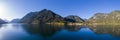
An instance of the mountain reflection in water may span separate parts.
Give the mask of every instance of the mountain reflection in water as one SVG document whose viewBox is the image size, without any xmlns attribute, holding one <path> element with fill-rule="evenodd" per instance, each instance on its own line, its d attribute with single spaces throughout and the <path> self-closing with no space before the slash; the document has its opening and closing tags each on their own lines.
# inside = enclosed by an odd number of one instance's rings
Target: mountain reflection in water
<svg viewBox="0 0 120 40">
<path fill-rule="evenodd" d="M 105 26 L 101 25 L 103 26 L 65 26 L 53 25 L 49 25 L 41 24 L 37 25 L 33 24 L 35 25 L 31 24 L 14 24 L 10 23 L 12 24 L 6 24 L 0 25 L 0 40 L 120 40 L 120 27 L 119 25 L 115 26 L 109 25 Z"/>
<path fill-rule="evenodd" d="M 120 37 L 120 25 L 101 25 L 97 26 L 89 26 L 89 28 L 97 34 L 111 34 L 113 36 Z"/>
</svg>

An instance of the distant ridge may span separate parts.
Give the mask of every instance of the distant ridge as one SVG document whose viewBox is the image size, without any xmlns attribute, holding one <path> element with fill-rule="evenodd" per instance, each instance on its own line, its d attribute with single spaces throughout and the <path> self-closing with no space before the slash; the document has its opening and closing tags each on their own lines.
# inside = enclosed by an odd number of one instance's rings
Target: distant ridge
<svg viewBox="0 0 120 40">
<path fill-rule="evenodd" d="M 83 19 L 78 16 L 74 15 L 70 15 L 64 18 L 66 21 L 67 22 L 77 23 L 81 23 L 85 22 Z"/>
<path fill-rule="evenodd" d="M 14 19 L 9 23 L 18 23 L 20 19 L 16 18 L 18 19 Z"/>
<path fill-rule="evenodd" d="M 8 22 L 3 21 L 5 20 L 0 19 L 0 24 L 3 24 Z"/>
</svg>

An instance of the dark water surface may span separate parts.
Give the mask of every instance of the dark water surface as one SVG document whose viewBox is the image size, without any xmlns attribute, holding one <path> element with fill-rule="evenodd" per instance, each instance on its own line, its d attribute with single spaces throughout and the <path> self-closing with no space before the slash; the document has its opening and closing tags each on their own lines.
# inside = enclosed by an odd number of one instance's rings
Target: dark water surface
<svg viewBox="0 0 120 40">
<path fill-rule="evenodd" d="M 0 40 L 120 40 L 120 27 L 119 25 L 115 26 L 110 25 L 104 26 L 64 26 L 50 25 L 42 25 L 44 24 L 39 25 L 25 24 L 16 24 L 10 23 L 12 24 L 4 24 L 0 25 Z"/>
</svg>

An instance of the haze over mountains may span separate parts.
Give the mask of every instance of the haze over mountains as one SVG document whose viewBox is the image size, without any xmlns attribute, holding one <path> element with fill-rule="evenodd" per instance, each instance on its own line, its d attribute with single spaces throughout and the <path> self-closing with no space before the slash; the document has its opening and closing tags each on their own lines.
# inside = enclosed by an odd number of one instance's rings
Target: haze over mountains
<svg viewBox="0 0 120 40">
<path fill-rule="evenodd" d="M 5 20 L 0 19 L 0 24 L 3 24 L 8 22 L 3 21 Z"/>
<path fill-rule="evenodd" d="M 9 22 L 12 23 L 18 23 L 20 19 L 16 18 L 17 19 L 13 19 L 12 21 Z"/>
</svg>

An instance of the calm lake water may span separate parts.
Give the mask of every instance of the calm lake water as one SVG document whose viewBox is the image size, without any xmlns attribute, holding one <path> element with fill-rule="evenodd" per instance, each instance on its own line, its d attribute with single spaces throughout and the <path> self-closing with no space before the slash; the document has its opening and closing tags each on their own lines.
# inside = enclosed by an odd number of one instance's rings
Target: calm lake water
<svg viewBox="0 0 120 40">
<path fill-rule="evenodd" d="M 0 40 L 120 40 L 120 27 L 119 25 L 115 26 L 110 25 L 102 26 L 64 26 L 50 25 L 42 25 L 44 24 L 39 25 L 25 24 L 14 24 L 16 23 L 12 24 L 14 23 L 10 23 L 8 24 L 4 24 L 0 25 Z"/>
</svg>

